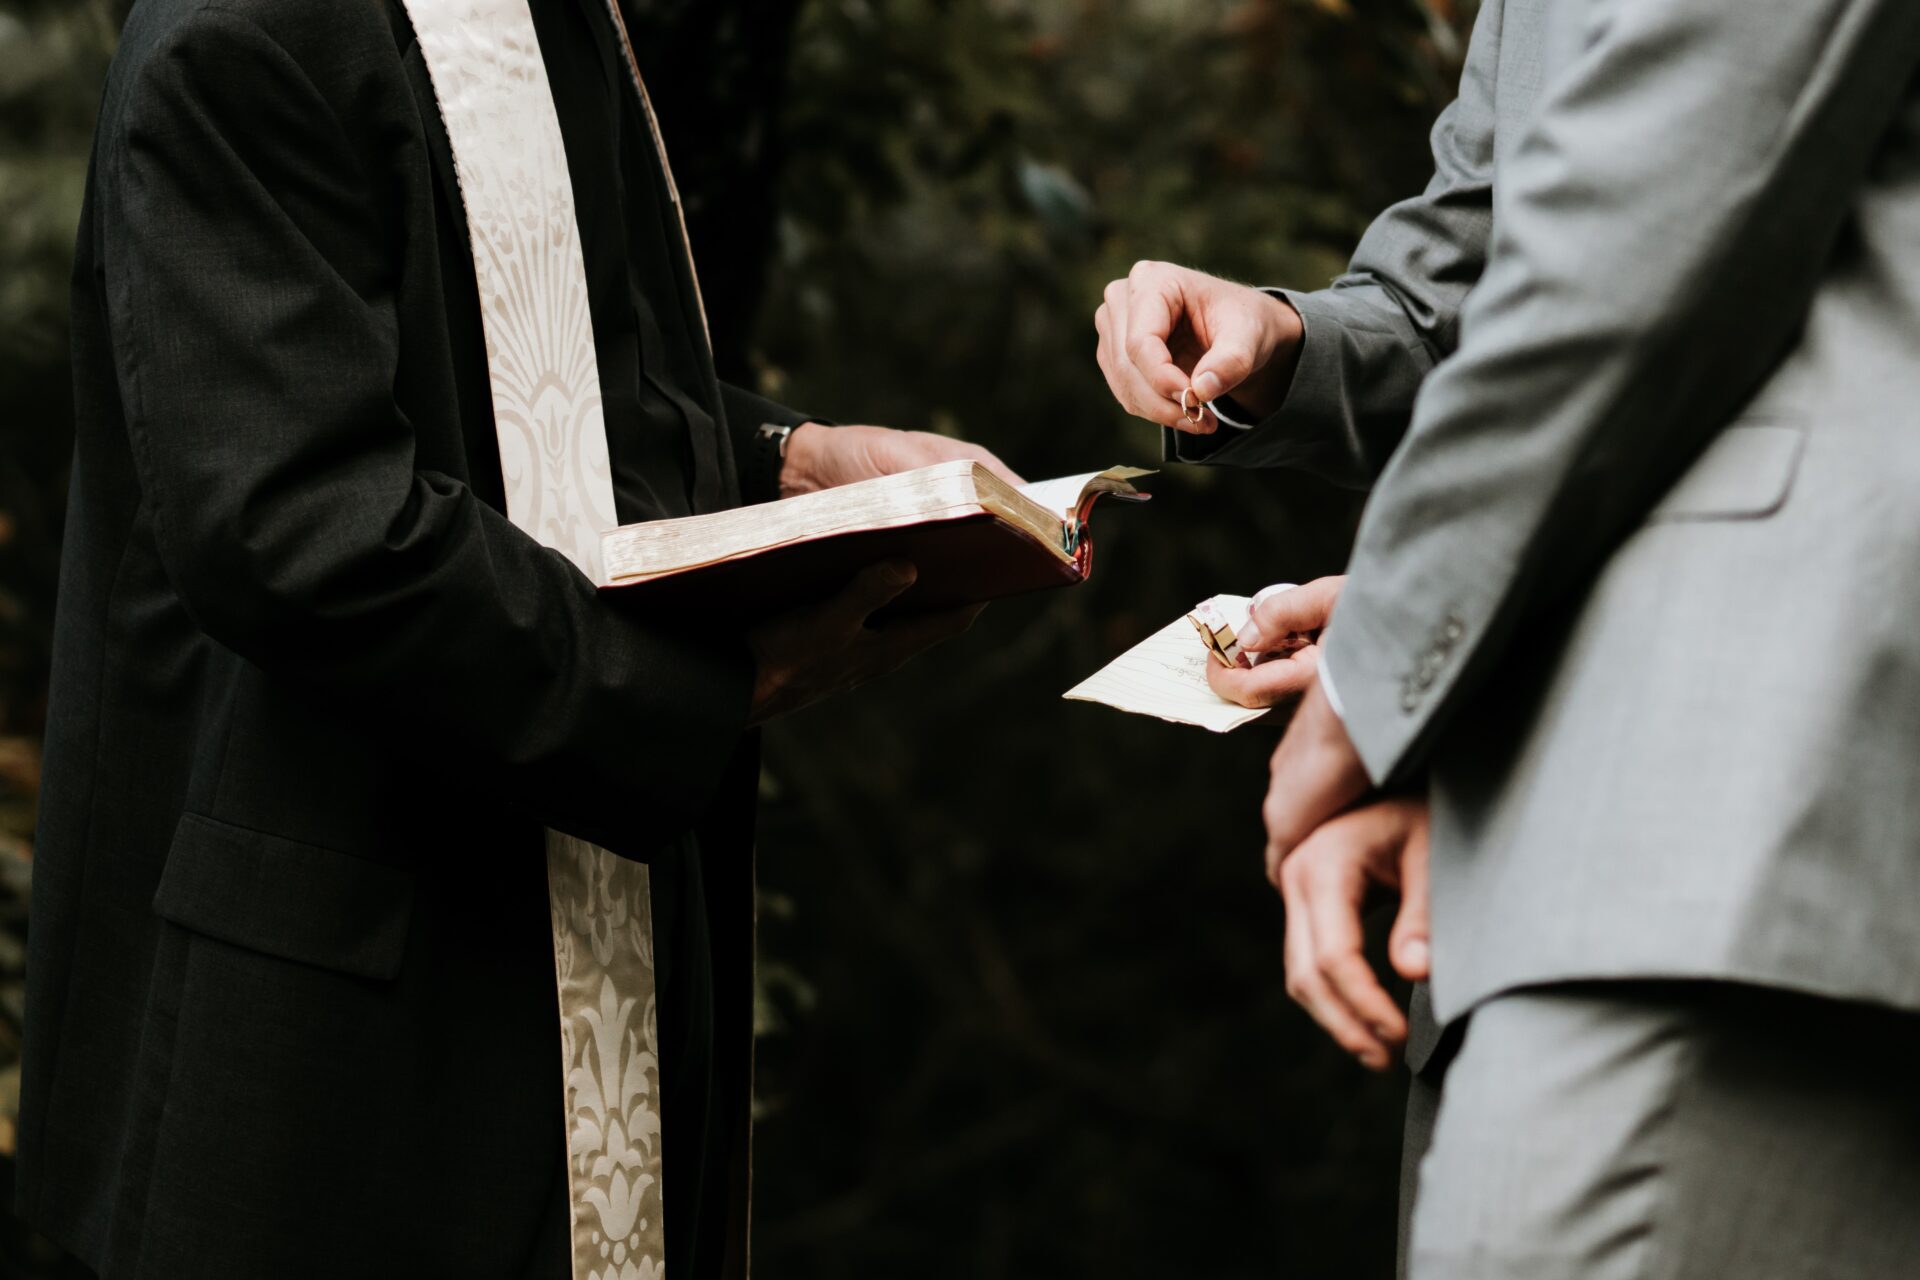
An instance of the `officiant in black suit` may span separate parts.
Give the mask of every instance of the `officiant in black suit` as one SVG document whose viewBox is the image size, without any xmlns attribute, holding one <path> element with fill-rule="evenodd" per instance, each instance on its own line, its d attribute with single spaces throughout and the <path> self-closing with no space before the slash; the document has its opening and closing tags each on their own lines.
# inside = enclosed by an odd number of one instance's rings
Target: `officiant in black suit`
<svg viewBox="0 0 1920 1280">
<path fill-rule="evenodd" d="M 23 1214 L 107 1277 L 563 1277 L 570 1274 L 566 1149 L 542 830 L 551 827 L 652 867 L 671 1274 L 683 1278 L 744 1275 L 756 723 L 890 669 L 967 619 L 867 629 L 865 619 L 906 584 L 904 569 L 880 566 L 819 607 L 731 632 L 628 610 L 507 519 L 476 281 L 449 143 L 405 9 L 343 0 L 140 0 L 108 82 L 79 240 L 73 304 L 79 414 L 37 852 L 19 1183 Z M 636 522 L 714 510 L 984 452 L 941 436 L 819 424 L 716 380 L 669 184 L 604 0 L 531 0 L 574 189 L 619 521 Z"/>
</svg>

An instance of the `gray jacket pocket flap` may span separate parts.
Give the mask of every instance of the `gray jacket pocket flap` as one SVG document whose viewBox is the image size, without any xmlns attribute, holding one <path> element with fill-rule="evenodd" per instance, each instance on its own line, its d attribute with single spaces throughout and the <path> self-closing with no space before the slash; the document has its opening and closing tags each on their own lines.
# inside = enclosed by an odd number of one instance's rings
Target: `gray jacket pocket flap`
<svg viewBox="0 0 1920 1280">
<path fill-rule="evenodd" d="M 1806 440 L 1803 427 L 1783 424 L 1748 424 L 1729 426 L 1711 444 L 1654 509 L 1649 518 L 1654 521 L 1673 520 L 1750 519 L 1771 515 L 1786 503 Z"/>
<path fill-rule="evenodd" d="M 266 954 L 370 979 L 391 979 L 400 971 L 413 895 L 412 872 L 310 844 L 227 824 L 190 812 L 179 822 L 153 903 L 157 915 L 200 934 Z"/>
</svg>

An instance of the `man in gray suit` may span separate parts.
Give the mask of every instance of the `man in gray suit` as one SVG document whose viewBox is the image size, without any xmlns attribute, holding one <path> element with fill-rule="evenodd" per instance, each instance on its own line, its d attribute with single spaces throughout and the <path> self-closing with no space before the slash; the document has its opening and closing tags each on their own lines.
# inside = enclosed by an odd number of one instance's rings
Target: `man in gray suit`
<svg viewBox="0 0 1920 1280">
<path fill-rule="evenodd" d="M 1412 1234 L 1415 1277 L 1908 1276 L 1920 1255 L 1920 810 L 1920 514 L 1908 496 L 1920 477 L 1920 4 L 1887 0 L 1490 0 L 1481 16 L 1460 98 L 1439 127 L 1435 187 L 1375 226 L 1342 281 L 1281 308 L 1162 270 L 1144 269 L 1104 311 L 1103 366 L 1130 409 L 1174 426 L 1185 389 L 1278 411 L 1247 432 L 1219 431 L 1192 451 L 1219 462 L 1383 469 L 1313 681 L 1274 759 L 1267 858 L 1278 881 L 1313 848 L 1347 850 L 1345 883 L 1290 920 L 1289 983 L 1363 1057 L 1395 1037 L 1346 946 L 1360 877 L 1393 878 L 1402 840 L 1420 861 L 1424 806 L 1377 798 L 1425 778 L 1431 803 L 1433 1005 L 1443 1023 L 1474 1014 L 1448 1079 Z"/>
</svg>

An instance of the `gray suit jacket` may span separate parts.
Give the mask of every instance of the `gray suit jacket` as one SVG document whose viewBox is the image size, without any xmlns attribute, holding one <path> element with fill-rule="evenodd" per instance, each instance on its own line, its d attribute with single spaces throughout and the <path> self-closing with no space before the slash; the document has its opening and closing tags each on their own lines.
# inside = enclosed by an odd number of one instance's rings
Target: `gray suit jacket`
<svg viewBox="0 0 1920 1280">
<path fill-rule="evenodd" d="M 1349 275 L 1323 293 L 1296 295 L 1309 335 L 1293 395 L 1273 421 L 1188 455 L 1251 465 L 1298 464 L 1357 480 L 1385 462 L 1326 649 L 1355 742 L 1376 780 L 1429 770 L 1435 799 L 1435 1006 L 1448 1019 L 1491 993 L 1534 982 L 1634 976 L 1729 978 L 1920 1008 L 1920 575 L 1920 351 L 1920 5 L 1900 0 L 1493 0 L 1482 12 L 1460 98 L 1437 128 L 1434 187 L 1372 228 Z"/>
</svg>

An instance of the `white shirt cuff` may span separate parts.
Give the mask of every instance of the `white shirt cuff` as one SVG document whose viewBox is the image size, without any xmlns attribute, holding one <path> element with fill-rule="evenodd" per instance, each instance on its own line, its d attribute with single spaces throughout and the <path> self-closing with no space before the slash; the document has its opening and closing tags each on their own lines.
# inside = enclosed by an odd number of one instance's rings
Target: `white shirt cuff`
<svg viewBox="0 0 1920 1280">
<path fill-rule="evenodd" d="M 1213 412 L 1217 420 L 1224 426 L 1243 431 L 1250 430 L 1258 424 L 1242 421 L 1228 414 L 1222 407 L 1222 401 L 1208 402 L 1207 407 Z"/>
<path fill-rule="evenodd" d="M 1343 707 L 1336 688 L 1331 670 L 1323 661 L 1318 668 L 1318 677 L 1322 690 L 1333 713 L 1344 724 L 1346 719 Z"/>
</svg>

